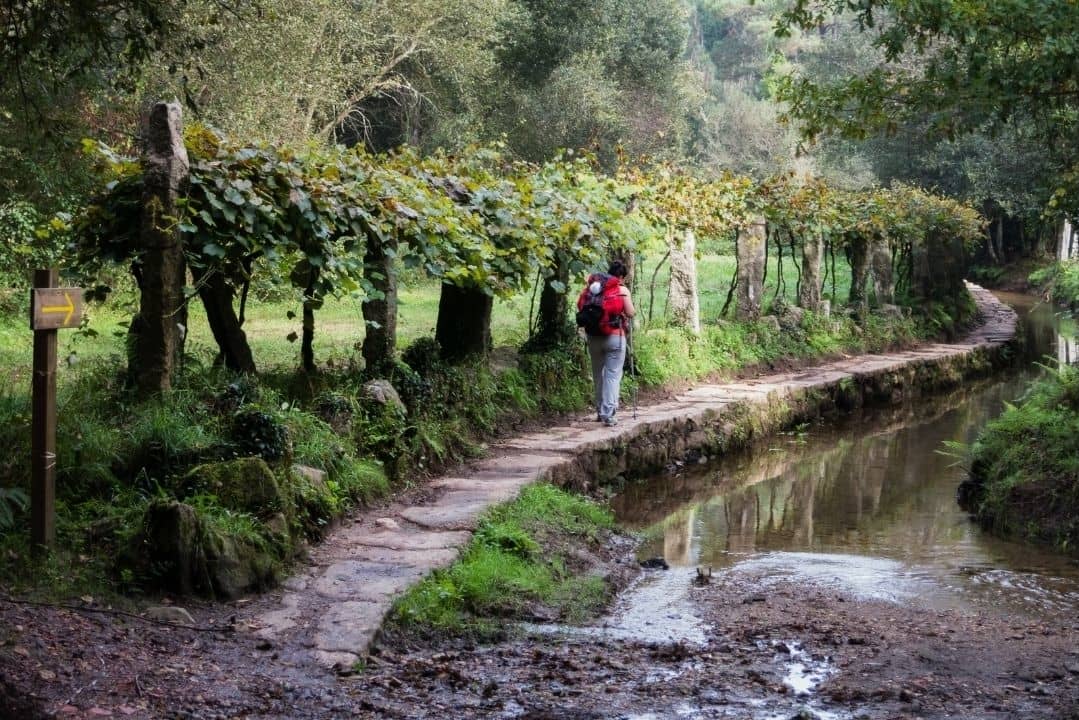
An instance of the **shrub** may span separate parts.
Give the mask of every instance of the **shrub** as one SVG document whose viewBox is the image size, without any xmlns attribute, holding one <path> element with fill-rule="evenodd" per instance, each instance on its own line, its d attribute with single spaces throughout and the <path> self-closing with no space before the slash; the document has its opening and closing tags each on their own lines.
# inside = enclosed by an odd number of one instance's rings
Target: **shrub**
<svg viewBox="0 0 1079 720">
<path fill-rule="evenodd" d="M 288 427 L 274 414 L 263 410 L 252 409 L 240 411 L 233 419 L 230 433 L 230 437 L 241 454 L 259 456 L 268 461 L 277 461 L 292 456 L 292 442 Z"/>
</svg>

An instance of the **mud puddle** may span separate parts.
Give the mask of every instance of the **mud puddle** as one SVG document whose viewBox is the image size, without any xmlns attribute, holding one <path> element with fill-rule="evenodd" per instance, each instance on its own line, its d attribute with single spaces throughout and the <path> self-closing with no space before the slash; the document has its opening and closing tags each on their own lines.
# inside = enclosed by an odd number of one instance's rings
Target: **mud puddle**
<svg viewBox="0 0 1079 720">
<path fill-rule="evenodd" d="M 689 579 L 694 576 L 683 569 L 679 571 L 647 571 L 624 591 L 609 612 L 595 622 L 583 626 L 527 623 L 520 625 L 526 632 L 542 635 L 552 635 L 610 641 L 620 640 L 649 644 L 671 643 L 700 647 L 706 644 L 706 628 L 690 598 L 693 587 Z"/>
</svg>

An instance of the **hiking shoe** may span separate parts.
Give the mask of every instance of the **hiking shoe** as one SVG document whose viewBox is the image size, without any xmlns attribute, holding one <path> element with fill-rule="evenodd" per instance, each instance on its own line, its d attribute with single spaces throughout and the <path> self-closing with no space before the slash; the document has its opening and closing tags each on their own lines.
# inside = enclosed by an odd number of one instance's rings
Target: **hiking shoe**
<svg viewBox="0 0 1079 720">
<path fill-rule="evenodd" d="M 616 426 L 618 423 L 617 419 L 613 417 L 603 418 L 604 425 L 608 427 Z"/>
</svg>

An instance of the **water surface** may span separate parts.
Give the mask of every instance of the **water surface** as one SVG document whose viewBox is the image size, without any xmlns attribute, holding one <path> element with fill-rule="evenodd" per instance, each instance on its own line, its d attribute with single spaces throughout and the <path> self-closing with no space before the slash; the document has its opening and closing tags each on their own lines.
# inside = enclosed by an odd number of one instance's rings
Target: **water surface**
<svg viewBox="0 0 1079 720">
<path fill-rule="evenodd" d="M 1074 323 L 1061 321 L 1051 308 L 1020 296 L 1006 296 L 1024 319 L 1022 328 L 1029 362 L 990 381 L 973 384 L 948 395 L 918 400 L 907 406 L 865 410 L 778 436 L 764 447 L 699 468 L 683 469 L 631 487 L 611 503 L 622 523 L 645 534 L 641 557 L 663 556 L 675 569 L 699 566 L 754 572 L 768 578 L 798 579 L 831 586 L 862 597 L 1048 616 L 1073 614 L 1079 607 L 1079 567 L 1075 560 L 1026 545 L 996 539 L 982 531 L 956 503 L 956 489 L 965 476 L 957 444 L 971 443 L 987 422 L 1000 413 L 1006 403 L 1020 399 L 1033 378 L 1045 371 L 1038 363 L 1077 359 Z"/>
</svg>

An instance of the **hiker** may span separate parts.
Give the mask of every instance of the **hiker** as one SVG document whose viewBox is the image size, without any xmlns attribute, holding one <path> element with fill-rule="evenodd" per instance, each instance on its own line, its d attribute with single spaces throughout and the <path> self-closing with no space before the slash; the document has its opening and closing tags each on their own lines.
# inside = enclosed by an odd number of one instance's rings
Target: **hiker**
<svg viewBox="0 0 1079 720">
<path fill-rule="evenodd" d="M 578 298 L 578 325 L 585 329 L 593 375 L 595 405 L 597 412 L 596 420 L 611 426 L 618 424 L 615 415 L 618 407 L 621 381 L 627 349 L 627 334 L 630 319 L 634 317 L 635 311 L 628 288 L 621 283 L 628 273 L 622 261 L 611 262 L 607 273 L 596 273 L 588 276 L 587 285 Z"/>
</svg>

